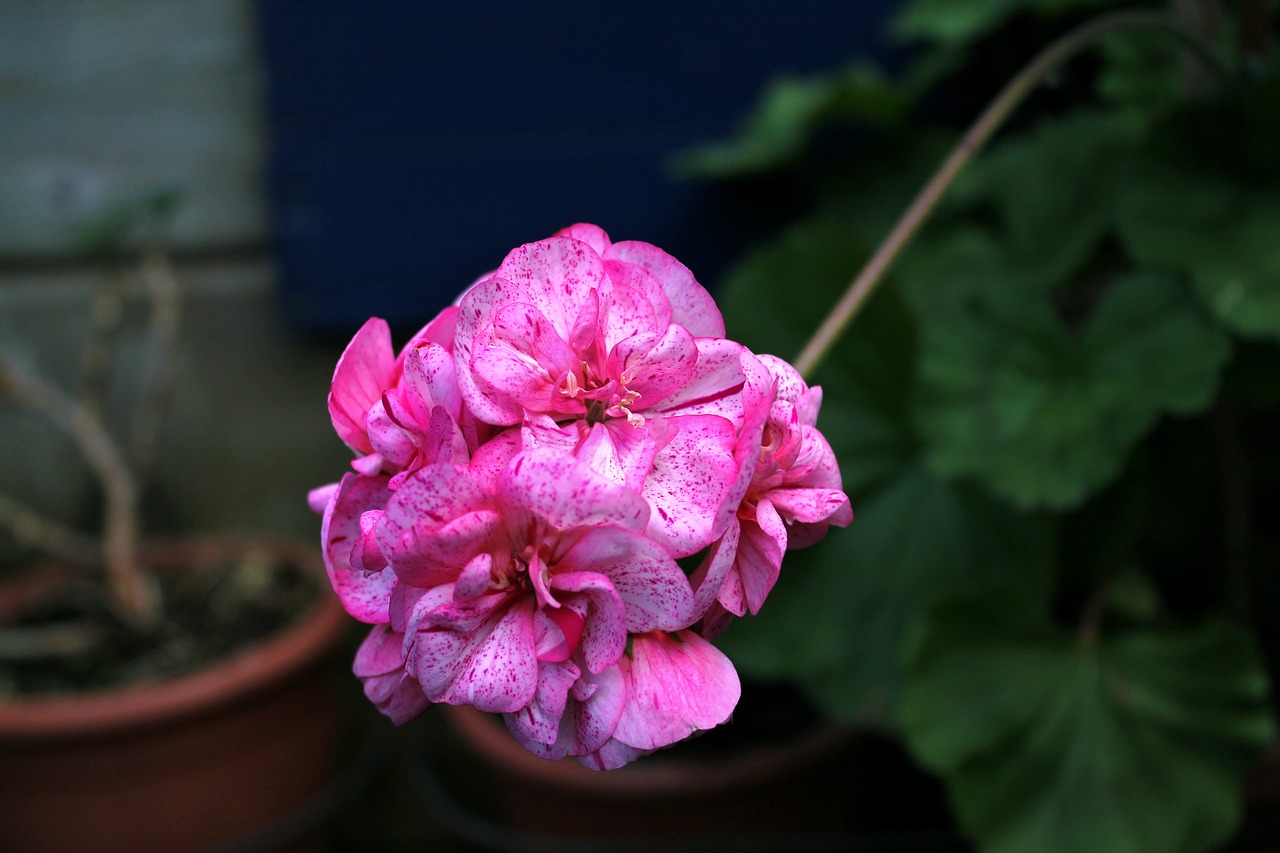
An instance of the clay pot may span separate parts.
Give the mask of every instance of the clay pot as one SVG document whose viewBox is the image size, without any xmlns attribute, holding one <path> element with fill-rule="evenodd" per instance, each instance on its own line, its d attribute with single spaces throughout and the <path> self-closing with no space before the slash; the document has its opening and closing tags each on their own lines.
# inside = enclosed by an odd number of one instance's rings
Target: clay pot
<svg viewBox="0 0 1280 853">
<path fill-rule="evenodd" d="M 515 850 L 644 849 L 705 849 L 706 843 L 747 850 L 844 849 L 870 842 L 879 850 L 939 851 L 960 849 L 957 837 L 948 823 L 939 788 L 912 768 L 905 756 L 887 738 L 841 728 L 817 726 L 783 742 L 756 744 L 719 753 L 683 757 L 678 750 L 643 758 L 617 771 L 592 771 L 572 760 L 545 761 L 524 750 L 497 717 L 464 706 L 435 708 L 437 734 L 425 768 L 428 802 L 434 803 L 439 818 L 456 833 L 489 848 Z"/>
<path fill-rule="evenodd" d="M 299 808 L 333 779 L 339 731 L 334 655 L 347 621 L 334 596 L 321 594 L 314 610 L 284 631 L 203 671 L 152 684 L 74 696 L 0 701 L 0 851 L 190 851 L 242 839 Z M 169 545 L 150 553 L 148 562 L 162 571 L 244 547 L 228 540 Z M 323 578 L 319 557 L 312 549 L 289 543 L 270 543 L 273 549 Z"/>
</svg>

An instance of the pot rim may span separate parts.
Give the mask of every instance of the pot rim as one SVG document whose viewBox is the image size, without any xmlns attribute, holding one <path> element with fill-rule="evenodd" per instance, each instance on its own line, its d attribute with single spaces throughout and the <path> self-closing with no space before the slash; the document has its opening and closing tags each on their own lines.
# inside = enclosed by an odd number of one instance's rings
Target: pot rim
<svg viewBox="0 0 1280 853">
<path fill-rule="evenodd" d="M 762 781 L 773 779 L 793 769 L 798 772 L 809 766 L 813 760 L 832 753 L 856 738 L 857 730 L 831 725 L 818 727 L 781 743 L 763 743 L 713 761 L 683 759 L 674 755 L 659 761 L 644 758 L 614 771 L 591 770 L 573 759 L 546 760 L 526 750 L 495 715 L 480 712 L 470 706 L 445 705 L 441 707 L 450 727 L 463 736 L 484 762 L 508 774 L 557 789 L 591 795 L 652 796 L 670 797 L 676 792 L 745 788 Z"/>
<path fill-rule="evenodd" d="M 289 538 L 231 536 L 167 540 L 146 545 L 143 559 L 161 568 L 185 561 L 209 559 L 262 547 L 303 568 L 323 582 L 321 593 L 312 609 L 277 633 L 201 670 L 166 679 L 75 694 L 0 699 L 0 741 L 70 738 L 118 734 L 207 713 L 252 696 L 317 663 L 337 645 L 348 620 L 336 597 L 329 594 L 319 550 Z"/>
</svg>

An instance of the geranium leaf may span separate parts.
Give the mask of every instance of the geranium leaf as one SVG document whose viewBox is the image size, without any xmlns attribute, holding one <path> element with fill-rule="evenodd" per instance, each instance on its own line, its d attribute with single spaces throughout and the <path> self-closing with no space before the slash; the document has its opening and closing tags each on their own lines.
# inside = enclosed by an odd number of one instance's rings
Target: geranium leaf
<svg viewBox="0 0 1280 853">
<path fill-rule="evenodd" d="M 1206 305 L 1226 324 L 1243 336 L 1280 339 L 1280 176 L 1275 167 L 1275 152 L 1280 144 L 1273 118 L 1280 109 L 1280 75 L 1272 74 L 1238 90 L 1234 96 L 1190 104 L 1171 114 L 1152 129 L 1140 163 L 1119 182 L 1117 229 L 1123 245 L 1136 261 L 1155 269 L 1189 274 Z"/>
<path fill-rule="evenodd" d="M 1246 336 L 1280 338 L 1280 220 L 1280 204 L 1273 191 L 1254 191 L 1240 183 L 1154 161 L 1131 173 L 1125 182 L 1119 208 L 1118 231 L 1127 251 L 1138 261 L 1154 268 L 1189 272 L 1202 299 L 1222 321 Z"/>
<path fill-rule="evenodd" d="M 931 611 L 913 646 L 901 709 L 902 727 L 917 758 L 946 781 L 958 820 L 986 852 L 1038 850 L 1054 853 L 1140 850 L 1154 853 L 1202 850 L 1228 838 L 1239 819 L 1240 778 L 1276 733 L 1267 704 L 1268 681 L 1246 631 L 1221 621 L 1183 629 L 1134 628 L 1090 642 L 1065 632 L 1020 599 L 989 592 L 946 600 Z"/>
<path fill-rule="evenodd" d="M 1142 134 L 1144 123 L 1139 114 L 1132 111 L 1103 112 L 1079 109 L 1002 143 L 973 164 L 972 170 L 962 178 L 954 199 L 961 203 L 985 202 L 993 207 L 1001 224 L 1002 241 L 1013 265 L 1036 270 L 1039 279 L 1051 287 L 1067 280 L 1094 254 L 1110 228 L 1115 213 L 1118 178 L 1125 173 Z"/>
<path fill-rule="evenodd" d="M 944 482 L 925 468 L 908 412 L 915 345 L 914 326 L 893 285 L 885 285 L 816 375 L 825 398 L 819 424 L 841 463 L 845 489 L 853 500 L 855 519 L 850 529 L 833 531 L 819 546 L 786 554 L 779 581 L 758 617 L 736 621 L 720 642 L 744 673 L 760 678 L 785 677 L 802 685 L 827 713 L 838 719 L 884 722 L 901 682 L 901 649 L 908 627 L 933 596 L 990 574 L 1021 578 L 1032 599 L 1045 594 L 1051 569 L 1051 531 L 1046 519 L 1023 516 L 969 488 Z M 794 354 L 866 255 L 849 226 L 833 218 L 802 223 L 773 245 L 752 255 L 722 287 L 720 302 L 729 332 L 753 348 Z"/>
<path fill-rule="evenodd" d="M 909 100 L 908 94 L 872 65 L 860 64 L 830 74 L 805 77 L 782 75 L 771 82 L 758 103 L 746 116 L 734 138 L 680 152 L 672 161 L 672 169 L 681 176 L 704 178 L 738 176 L 764 172 L 801 158 L 813 134 L 833 120 L 854 119 L 879 127 L 890 126 L 904 117 Z"/>
<path fill-rule="evenodd" d="M 1075 505 L 1117 476 L 1129 452 L 1164 413 L 1191 414 L 1209 404 L 1230 349 L 1230 340 L 1203 315 L 1192 296 L 1175 281 L 1150 272 L 1117 276 L 1077 335 L 1055 313 L 1047 297 L 1012 288 L 1005 295 L 975 294 L 950 310 L 935 312 L 924 319 L 921 385 L 916 420 L 929 443 L 929 459 L 943 475 L 976 475 L 995 492 L 1023 506 L 1066 507 Z"/>
<path fill-rule="evenodd" d="M 796 680 L 828 715 L 850 723 L 890 725 L 903 677 L 903 648 L 911 625 L 936 596 L 996 580 L 1021 585 L 1030 607 L 1044 606 L 1051 575 L 1051 528 L 1045 518 L 1020 516 L 973 489 L 945 482 L 917 464 L 899 468 L 880 490 L 854 498 L 855 521 L 849 529 L 833 533 L 815 548 L 787 553 L 779 582 L 757 618 L 737 621 L 720 641 L 725 651 L 745 670 L 759 676 Z"/>
</svg>

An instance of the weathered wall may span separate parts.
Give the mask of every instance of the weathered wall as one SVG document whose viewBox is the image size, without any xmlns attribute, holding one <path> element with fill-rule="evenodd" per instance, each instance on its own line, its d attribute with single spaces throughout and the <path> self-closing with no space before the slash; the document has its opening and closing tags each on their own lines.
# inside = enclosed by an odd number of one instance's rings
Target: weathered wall
<svg viewBox="0 0 1280 853">
<path fill-rule="evenodd" d="M 69 390 L 76 388 L 95 287 L 110 269 L 85 257 L 77 233 L 121 203 L 161 188 L 176 188 L 183 198 L 171 226 L 179 281 L 185 297 L 181 336 L 174 358 L 178 379 L 152 503 L 152 529 L 257 530 L 316 536 L 319 523 L 304 506 L 305 489 L 340 475 L 346 454 L 328 427 L 324 399 L 337 347 L 295 339 L 274 320 L 275 268 L 267 249 L 266 207 L 261 179 L 264 138 L 254 5 L 249 0 L 34 0 L 0 4 L 0 352 L 29 370 L 38 370 Z M 46 424 L 0 402 L 0 491 L 82 525 L 94 524 L 97 492 L 65 440 Z M 117 426 L 131 406 L 148 350 L 136 322 L 122 341 L 112 416 Z M 139 320 L 145 309 L 132 274 L 128 317 Z M 0 529 L 0 555 L 5 552 L 6 534 Z"/>
<path fill-rule="evenodd" d="M 260 179 L 263 144 L 260 67 L 255 48 L 254 7 L 250 0 L 34 0 L 0 4 L 0 257 L 58 254 L 73 249 L 77 226 L 116 202 L 162 187 L 178 188 L 185 200 L 174 224 L 176 238 L 182 245 L 208 247 L 262 242 L 266 219 Z"/>
</svg>

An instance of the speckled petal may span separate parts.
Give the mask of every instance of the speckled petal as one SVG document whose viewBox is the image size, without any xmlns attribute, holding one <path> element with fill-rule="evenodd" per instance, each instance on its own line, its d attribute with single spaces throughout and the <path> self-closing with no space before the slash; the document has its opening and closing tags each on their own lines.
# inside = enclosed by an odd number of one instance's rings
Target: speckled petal
<svg viewBox="0 0 1280 853">
<path fill-rule="evenodd" d="M 380 400 L 384 391 L 394 383 L 396 360 L 387 323 L 379 318 L 370 318 L 357 332 L 342 354 L 336 366 L 328 399 L 328 407 L 333 425 L 340 438 L 357 452 L 368 453 L 372 451 L 366 431 L 365 420 L 370 407 Z"/>
<path fill-rule="evenodd" d="M 352 550 L 362 539 L 361 518 L 366 511 L 383 508 L 391 495 L 387 487 L 387 478 L 347 474 L 343 478 L 322 522 L 321 540 L 326 567 L 331 584 L 347 612 L 360 621 L 375 624 L 389 621 L 388 604 L 391 592 L 397 581 L 393 571 L 386 569 L 369 575 L 351 565 Z"/>
<path fill-rule="evenodd" d="M 378 625 L 370 632 L 357 651 L 353 668 L 354 673 L 361 682 L 366 697 L 398 727 L 421 715 L 430 704 L 418 683 L 406 672 L 402 655 L 403 635 L 391 631 L 388 625 Z"/>
<path fill-rule="evenodd" d="M 661 546 L 638 534 L 616 527 L 597 527 L 589 531 L 575 542 L 557 564 L 558 571 L 592 574 L 606 578 L 625 607 L 625 632 L 638 633 L 655 629 L 672 630 L 687 627 L 692 620 L 693 594 L 688 579 L 675 561 Z M 555 580 L 556 588 L 566 588 L 558 575 Z M 601 671 L 596 665 L 592 670 Z"/>
<path fill-rule="evenodd" d="M 684 326 L 694 335 L 700 337 L 723 337 L 725 332 L 723 318 L 711 295 L 696 280 L 693 274 L 686 266 L 658 247 L 640 241 L 624 241 L 612 244 L 604 254 L 605 260 L 615 260 L 639 266 L 654 277 L 661 285 L 671 307 L 671 322 Z"/>
<path fill-rule="evenodd" d="M 642 529 L 648 520 L 648 505 L 638 493 L 609 481 L 578 461 L 547 448 L 534 448 L 517 455 L 499 477 L 498 486 L 505 518 L 515 540 L 522 535 L 532 517 L 540 519 L 553 529 L 564 530 L 601 524 L 617 524 L 633 529 Z"/>
<path fill-rule="evenodd" d="M 436 702 L 474 705 L 478 710 L 504 713 L 519 710 L 532 700 L 537 688 L 537 666 L 533 624 L 533 602 L 524 596 L 491 595 L 470 604 L 459 604 L 453 598 L 453 586 L 447 585 L 431 591 L 420 600 L 412 638 L 415 654 L 416 675 L 427 697 Z"/>
<path fill-rule="evenodd" d="M 730 500 L 742 466 L 735 456 L 738 435 L 733 424 L 721 417 L 709 414 L 665 419 L 666 423 L 677 428 L 670 442 L 657 453 L 650 473 L 644 482 L 643 494 L 653 507 L 647 530 L 648 535 L 663 546 L 672 556 L 681 557 L 695 553 L 708 545 L 722 533 L 728 518 L 726 503 L 737 504 Z"/>
<path fill-rule="evenodd" d="M 692 631 L 682 631 L 677 634 L 654 632 L 633 637 L 630 662 L 622 666 L 628 682 L 628 699 L 613 737 L 620 742 L 637 749 L 656 749 L 675 743 L 698 731 L 710 729 L 728 720 L 740 697 L 740 682 L 732 664 L 718 649 Z"/>
</svg>

